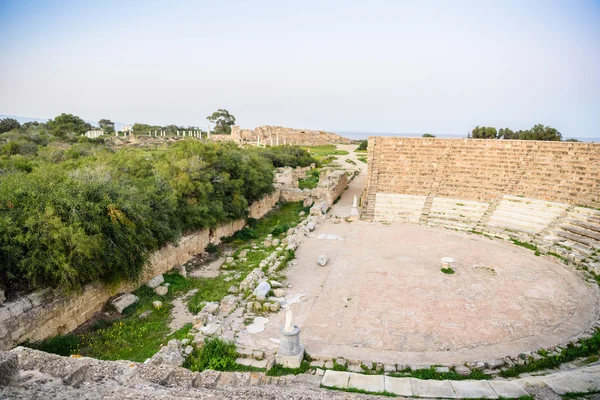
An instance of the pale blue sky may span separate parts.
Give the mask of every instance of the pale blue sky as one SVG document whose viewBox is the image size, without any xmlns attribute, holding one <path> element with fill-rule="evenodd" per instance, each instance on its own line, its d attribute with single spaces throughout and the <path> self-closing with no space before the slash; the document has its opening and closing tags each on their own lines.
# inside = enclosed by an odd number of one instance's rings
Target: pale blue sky
<svg viewBox="0 0 600 400">
<path fill-rule="evenodd" d="M 266 124 L 343 131 L 465 133 L 477 124 L 526 129 L 538 122 L 556 127 L 567 137 L 600 137 L 600 1 L 376 1 L 94 1 L 0 1 L 0 113 L 34 117 L 51 117 L 66 111 L 90 120 L 108 118 L 114 121 L 206 125 L 205 117 L 218 108 L 228 108 L 244 128 Z"/>
</svg>

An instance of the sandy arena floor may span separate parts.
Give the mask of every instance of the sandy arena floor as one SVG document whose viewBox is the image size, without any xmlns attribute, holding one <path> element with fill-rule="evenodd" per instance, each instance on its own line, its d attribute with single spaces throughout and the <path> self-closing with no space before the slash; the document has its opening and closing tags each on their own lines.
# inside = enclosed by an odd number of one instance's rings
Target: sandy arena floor
<svg viewBox="0 0 600 400">
<path fill-rule="evenodd" d="M 593 291 L 572 271 L 552 260 L 535 256 L 531 251 L 476 235 L 435 228 L 397 223 L 388 226 L 378 223 L 343 221 L 339 224 L 326 223 L 318 226 L 313 237 L 304 242 L 297 251 L 297 265 L 288 269 L 288 282 L 293 285 L 288 294 L 301 293 L 305 295 L 300 303 L 293 305 L 295 323 L 302 328 L 301 337 L 309 354 L 404 364 L 451 363 L 491 359 L 555 345 L 584 331 L 597 319 L 598 305 Z M 281 312 L 272 317 L 267 329 L 255 339 L 276 338 L 284 316 Z M 452 275 L 441 274 L 440 257 L 454 257 L 456 274 Z M 331 258 L 327 266 L 321 267 L 315 262 L 321 253 Z M 321 234 L 336 235 L 344 240 L 319 239 Z"/>
</svg>

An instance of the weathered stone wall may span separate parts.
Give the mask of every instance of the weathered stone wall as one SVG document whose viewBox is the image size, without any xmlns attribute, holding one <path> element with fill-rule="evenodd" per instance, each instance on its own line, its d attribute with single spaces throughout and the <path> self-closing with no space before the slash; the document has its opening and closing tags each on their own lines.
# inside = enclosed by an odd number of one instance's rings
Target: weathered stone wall
<svg viewBox="0 0 600 400">
<path fill-rule="evenodd" d="M 231 134 L 211 134 L 210 139 L 212 141 L 220 142 L 223 141 L 235 141 Z"/>
<path fill-rule="evenodd" d="M 56 335 L 70 332 L 87 320 L 96 312 L 100 311 L 106 302 L 116 294 L 134 290 L 152 277 L 164 273 L 185 262 L 194 255 L 202 252 L 209 243 L 219 244 L 222 237 L 230 236 L 245 226 L 246 221 L 242 219 L 222 224 L 215 228 L 198 231 L 183 236 L 177 245 L 168 244 L 151 255 L 149 266 L 144 272 L 140 280 L 135 282 L 125 282 L 115 287 L 110 287 L 99 282 L 87 285 L 81 292 L 69 296 L 47 289 L 33 293 L 10 302 L 0 305 L 0 349 L 6 349 L 26 340 L 38 340 Z M 253 218 L 262 218 L 279 200 L 279 189 L 249 206 L 249 216 Z"/>
<path fill-rule="evenodd" d="M 444 197 L 485 202 L 489 202 L 506 194 L 562 203 L 583 205 L 600 209 L 600 144 L 568 142 L 554 142 L 502 140 L 451 139 L 396 138 L 370 137 L 369 141 L 368 168 L 365 215 L 372 217 L 376 206 L 375 196 L 380 193 Z"/>
<path fill-rule="evenodd" d="M 284 145 L 282 144 L 312 146 L 336 143 L 349 144 L 351 140 L 334 133 L 324 131 L 316 130 L 296 129 L 277 126 L 270 126 L 266 125 L 253 129 L 243 129 L 238 126 L 233 126 L 231 135 L 233 140 L 240 143 L 249 143 L 256 144 L 259 138 L 261 145 Z"/>
</svg>

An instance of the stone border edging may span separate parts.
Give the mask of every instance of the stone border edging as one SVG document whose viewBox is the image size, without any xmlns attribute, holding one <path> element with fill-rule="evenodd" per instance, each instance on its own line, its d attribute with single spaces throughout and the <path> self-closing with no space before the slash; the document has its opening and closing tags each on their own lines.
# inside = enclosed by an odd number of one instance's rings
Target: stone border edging
<svg viewBox="0 0 600 400">
<path fill-rule="evenodd" d="M 532 386 L 546 386 L 559 395 L 570 393 L 584 393 L 600 390 L 600 362 L 595 365 L 587 366 L 576 370 L 561 372 L 542 377 L 525 378 L 513 381 L 493 380 L 464 380 L 460 381 L 442 380 L 424 380 L 410 377 L 404 378 L 396 378 L 384 375 L 367 375 L 343 371 L 338 371 L 326 370 L 321 383 L 321 387 L 344 390 L 356 390 L 367 393 L 382 394 L 392 394 L 400 396 L 430 398 L 475 399 L 486 398 L 490 399 L 509 398 L 518 398 L 524 396 L 532 396 L 526 389 Z"/>
</svg>

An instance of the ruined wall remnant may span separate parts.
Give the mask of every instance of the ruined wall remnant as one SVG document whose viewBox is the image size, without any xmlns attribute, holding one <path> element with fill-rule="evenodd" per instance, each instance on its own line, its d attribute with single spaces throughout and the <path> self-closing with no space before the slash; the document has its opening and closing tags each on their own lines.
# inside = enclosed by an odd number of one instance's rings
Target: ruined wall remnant
<svg viewBox="0 0 600 400">
<path fill-rule="evenodd" d="M 326 145 L 336 143 L 347 144 L 351 143 L 351 140 L 334 133 L 318 130 L 312 130 L 288 128 L 277 126 L 270 126 L 266 125 L 253 129 L 243 129 L 238 126 L 232 126 L 231 136 L 233 140 L 239 143 L 248 143 L 257 144 L 259 141 L 261 145 L 304 145 L 309 146 Z"/>
<path fill-rule="evenodd" d="M 589 143 L 504 140 L 408 138 L 370 137 L 369 141 L 368 170 L 366 197 L 366 214 L 372 216 L 375 209 L 377 194 L 398 194 L 416 196 L 433 196 L 476 201 L 488 203 L 506 194 L 554 202 L 582 205 L 600 209 L 600 144 Z"/>
<path fill-rule="evenodd" d="M 66 296 L 61 293 L 46 289 L 22 297 L 10 302 L 0 305 L 0 349 L 7 349 L 27 340 L 35 341 L 49 337 L 70 332 L 101 310 L 105 303 L 115 294 L 133 291 L 140 285 L 156 275 L 162 274 L 187 261 L 194 255 L 203 251 L 209 243 L 219 244 L 222 237 L 230 236 L 245 226 L 247 220 L 241 219 L 224 223 L 214 228 L 197 231 L 183 236 L 177 245 L 168 244 L 151 254 L 149 266 L 144 272 L 140 280 L 135 282 L 124 282 L 118 287 L 109 287 L 99 282 L 88 284 L 81 293 Z M 278 190 L 249 206 L 249 217 L 260 218 L 273 208 L 279 200 L 280 194 Z"/>
</svg>

